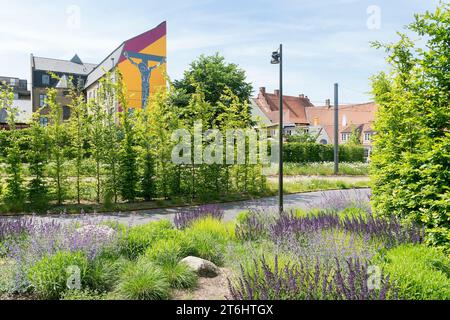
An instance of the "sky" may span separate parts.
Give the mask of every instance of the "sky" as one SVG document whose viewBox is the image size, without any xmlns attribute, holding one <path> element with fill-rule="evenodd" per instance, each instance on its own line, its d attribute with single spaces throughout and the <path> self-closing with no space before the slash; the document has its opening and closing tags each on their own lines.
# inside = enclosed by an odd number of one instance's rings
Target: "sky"
<svg viewBox="0 0 450 320">
<path fill-rule="evenodd" d="M 340 83 L 340 102 L 345 103 L 359 103 L 371 100 L 369 77 L 387 68 L 384 52 L 371 48 L 370 41 L 392 42 L 398 38 L 396 33 L 413 20 L 414 14 L 435 8 L 439 0 L 216 0 L 166 0 L 162 1 L 146 0 L 123 1 L 115 0 L 22 0 L 18 1 L 0 0 L 0 76 L 11 76 L 30 79 L 30 54 L 59 59 L 71 59 L 76 52 L 84 62 L 99 63 L 122 42 L 154 27 L 164 20 L 168 23 L 168 74 L 173 79 L 179 79 L 192 61 L 202 54 L 210 55 L 219 52 L 230 62 L 236 63 L 247 72 L 248 81 L 254 85 L 256 95 L 259 87 L 266 87 L 269 93 L 278 88 L 278 67 L 270 64 L 271 53 L 283 42 L 284 51 L 284 94 L 296 96 L 305 93 L 315 105 L 323 105 L 326 99 L 333 98 L 333 83 Z"/>
</svg>

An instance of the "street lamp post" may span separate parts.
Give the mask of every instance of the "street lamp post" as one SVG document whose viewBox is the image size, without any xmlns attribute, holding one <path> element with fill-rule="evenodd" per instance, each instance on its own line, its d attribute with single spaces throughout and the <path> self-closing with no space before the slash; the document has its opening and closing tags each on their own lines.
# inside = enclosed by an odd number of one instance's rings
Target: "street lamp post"
<svg viewBox="0 0 450 320">
<path fill-rule="evenodd" d="M 279 99 L 280 97 L 279 104 L 279 136 L 279 212 L 281 215 L 284 211 L 283 196 L 284 198 L 283 189 L 284 182 L 283 180 L 284 176 L 283 167 L 283 136 L 284 132 L 283 113 L 283 47 L 281 43 L 279 49 L 279 50 L 272 53 L 272 59 L 271 64 L 278 64 L 280 68 L 279 75 L 280 76 L 279 83 Z"/>
</svg>

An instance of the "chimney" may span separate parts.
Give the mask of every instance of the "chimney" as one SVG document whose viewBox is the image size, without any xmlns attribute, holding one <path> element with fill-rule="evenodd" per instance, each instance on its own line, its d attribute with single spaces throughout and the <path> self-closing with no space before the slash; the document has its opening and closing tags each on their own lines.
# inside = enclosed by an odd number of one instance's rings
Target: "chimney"
<svg viewBox="0 0 450 320">
<path fill-rule="evenodd" d="M 261 94 L 266 94 L 266 88 L 264 87 L 260 87 L 259 91 L 260 91 Z"/>
<path fill-rule="evenodd" d="M 275 90 L 274 93 L 277 97 L 278 96 L 280 95 L 280 90 Z"/>
<path fill-rule="evenodd" d="M 305 95 L 304 94 L 300 94 L 299 97 L 300 99 L 304 99 L 305 97 Z"/>
<path fill-rule="evenodd" d="M 326 99 L 325 104 L 325 106 L 329 108 L 330 106 L 331 108 L 331 100 L 330 99 Z"/>
</svg>

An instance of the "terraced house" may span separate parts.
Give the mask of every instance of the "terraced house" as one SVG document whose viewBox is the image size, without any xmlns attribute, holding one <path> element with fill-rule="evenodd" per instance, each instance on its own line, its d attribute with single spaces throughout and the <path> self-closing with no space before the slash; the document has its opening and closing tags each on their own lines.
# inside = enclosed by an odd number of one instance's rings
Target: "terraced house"
<svg viewBox="0 0 450 320">
<path fill-rule="evenodd" d="M 321 106 L 315 106 L 306 95 L 301 94 L 298 96 L 283 96 L 284 119 L 285 119 L 284 131 L 285 135 L 293 135 L 304 132 L 314 136 L 317 142 L 323 144 L 334 144 L 334 109 L 328 100 Z M 361 104 L 343 105 L 339 105 L 339 144 L 347 143 L 350 139 L 352 134 L 356 134 L 361 143 L 365 149 L 365 157 L 369 160 L 372 150 L 372 138 L 375 133 L 373 126 L 377 109 L 375 102 L 370 102 Z M 279 108 L 279 90 L 272 93 L 267 93 L 265 87 L 260 88 L 258 96 L 251 101 L 254 118 L 260 121 L 260 123 L 274 133 L 278 130 Z"/>
</svg>

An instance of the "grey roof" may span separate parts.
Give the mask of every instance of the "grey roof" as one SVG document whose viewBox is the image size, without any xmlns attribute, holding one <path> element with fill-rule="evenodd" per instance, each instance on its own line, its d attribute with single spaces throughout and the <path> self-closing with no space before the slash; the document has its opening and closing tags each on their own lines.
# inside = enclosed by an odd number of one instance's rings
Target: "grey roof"
<svg viewBox="0 0 450 320">
<path fill-rule="evenodd" d="M 82 60 L 81 60 L 77 54 L 75 54 L 75 55 L 70 61 L 74 63 L 81 64 L 83 64 Z"/>
<path fill-rule="evenodd" d="M 97 66 L 94 64 L 87 63 L 81 64 L 75 63 L 71 61 L 47 58 L 37 57 L 33 57 L 35 70 L 49 71 L 53 72 L 62 73 L 82 75 L 87 75 Z"/>
<path fill-rule="evenodd" d="M 97 81 L 105 75 L 105 73 L 111 71 L 118 63 L 120 59 L 125 43 L 126 42 L 124 42 L 105 59 L 97 66 L 92 71 L 88 76 L 85 86 L 85 90 L 86 89 Z"/>
</svg>

